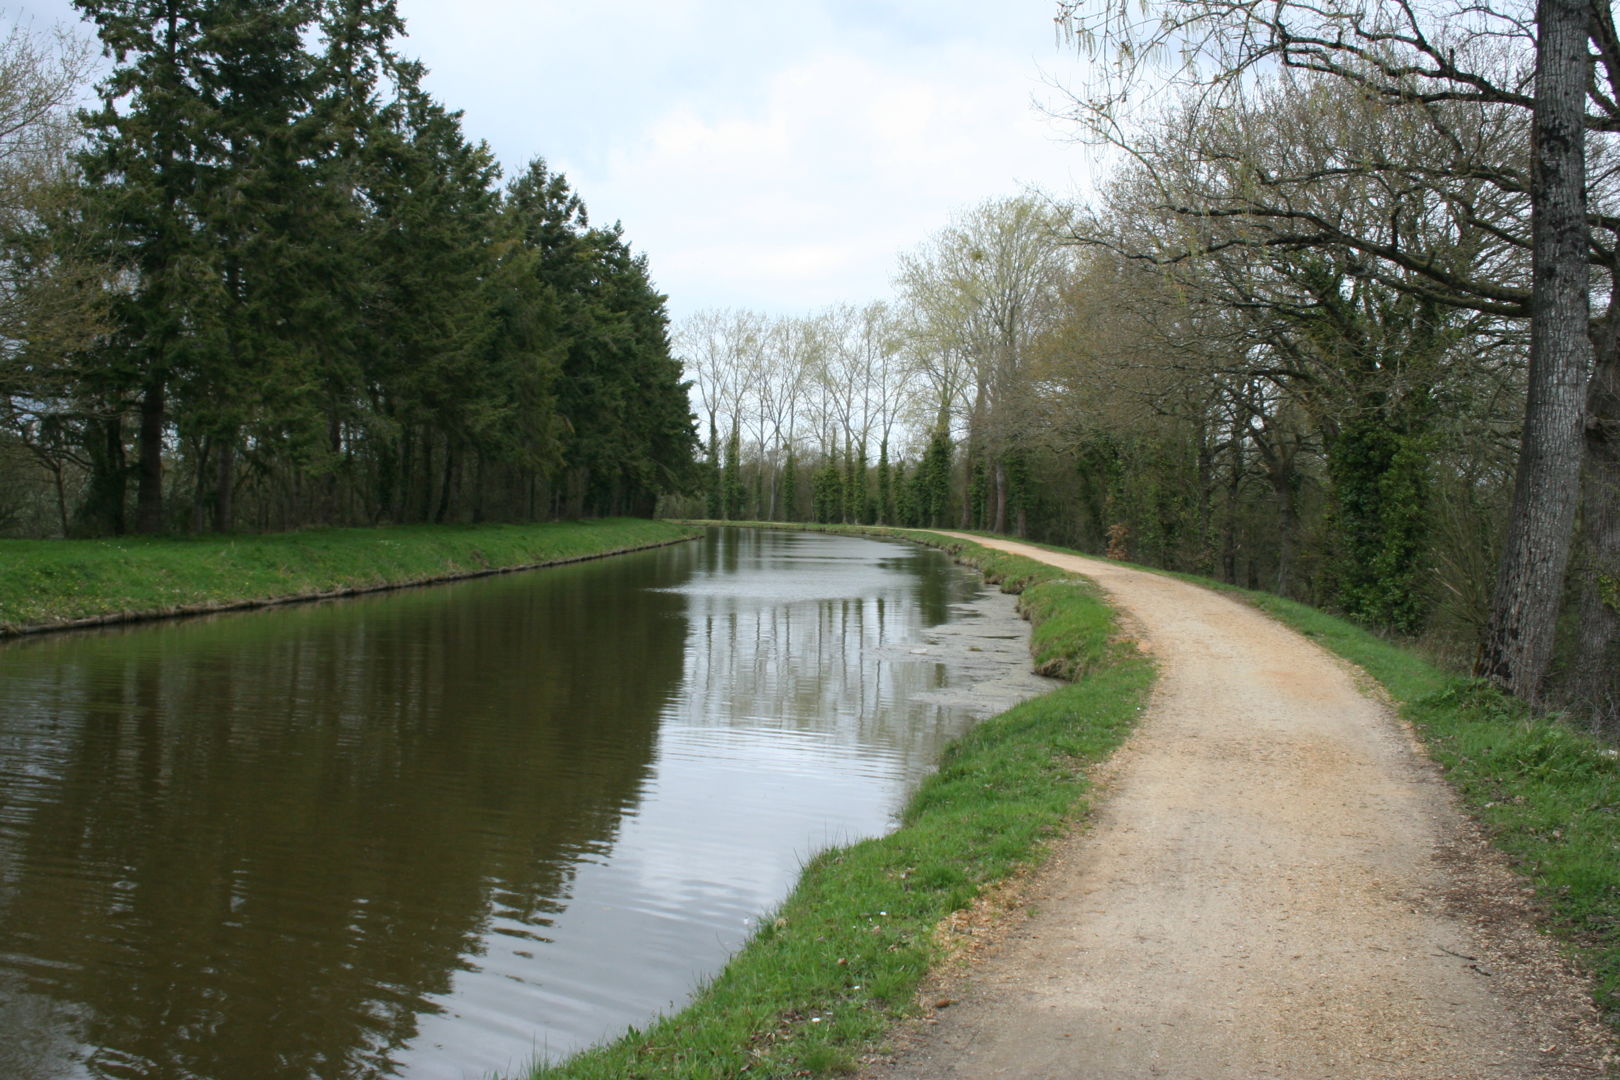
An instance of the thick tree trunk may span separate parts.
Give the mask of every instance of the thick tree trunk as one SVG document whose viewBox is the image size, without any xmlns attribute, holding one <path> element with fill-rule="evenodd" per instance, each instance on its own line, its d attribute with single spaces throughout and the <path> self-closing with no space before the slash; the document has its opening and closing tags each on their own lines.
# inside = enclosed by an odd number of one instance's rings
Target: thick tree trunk
<svg viewBox="0 0 1620 1080">
<path fill-rule="evenodd" d="M 144 534 L 160 533 L 164 527 L 162 451 L 166 422 L 166 383 L 162 374 L 154 374 L 147 383 L 141 398 L 137 479 L 136 532 Z"/>
<path fill-rule="evenodd" d="M 1615 329 L 1611 325 L 1601 337 L 1587 400 L 1577 583 L 1578 621 L 1571 682 L 1575 706 L 1590 717 L 1593 727 L 1612 736 L 1620 735 L 1620 364 Z"/>
<path fill-rule="evenodd" d="M 1550 663 L 1575 523 L 1581 462 L 1584 391 L 1590 360 L 1583 109 L 1589 77 L 1588 10 L 1585 0 L 1537 0 L 1538 32 L 1531 189 L 1533 285 L 1528 397 L 1511 516 L 1477 673 L 1524 700 L 1537 701 Z"/>
<path fill-rule="evenodd" d="M 106 420 L 103 431 L 103 457 L 96 462 L 101 475 L 92 477 L 92 487 L 99 514 L 104 516 L 105 526 L 112 535 L 123 536 L 127 528 L 125 515 L 127 471 L 122 417 L 115 413 Z"/>
</svg>

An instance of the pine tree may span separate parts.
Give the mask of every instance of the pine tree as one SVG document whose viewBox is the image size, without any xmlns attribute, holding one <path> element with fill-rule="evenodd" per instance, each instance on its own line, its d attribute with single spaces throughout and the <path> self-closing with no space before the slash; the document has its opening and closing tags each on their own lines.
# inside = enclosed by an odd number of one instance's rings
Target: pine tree
<svg viewBox="0 0 1620 1080">
<path fill-rule="evenodd" d="M 797 463 L 795 450 L 790 442 L 786 450 L 782 485 L 782 520 L 792 522 L 799 521 L 797 506 Z"/>
</svg>

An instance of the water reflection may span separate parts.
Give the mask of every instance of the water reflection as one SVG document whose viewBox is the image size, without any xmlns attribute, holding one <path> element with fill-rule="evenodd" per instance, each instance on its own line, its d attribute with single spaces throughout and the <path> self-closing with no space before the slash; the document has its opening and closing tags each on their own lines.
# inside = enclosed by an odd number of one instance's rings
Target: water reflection
<svg viewBox="0 0 1620 1080">
<path fill-rule="evenodd" d="M 810 850 L 885 829 L 904 791 L 969 719 L 968 710 L 910 699 L 951 681 L 950 665 L 897 650 L 980 590 L 935 554 L 845 538 L 722 532 L 708 542 L 584 566 L 328 605 L 24 642 L 0 653 L 0 1076 L 15 1077 L 475 1077 L 569 1051 L 677 1002 L 745 938 L 752 918 L 781 898 Z"/>
</svg>

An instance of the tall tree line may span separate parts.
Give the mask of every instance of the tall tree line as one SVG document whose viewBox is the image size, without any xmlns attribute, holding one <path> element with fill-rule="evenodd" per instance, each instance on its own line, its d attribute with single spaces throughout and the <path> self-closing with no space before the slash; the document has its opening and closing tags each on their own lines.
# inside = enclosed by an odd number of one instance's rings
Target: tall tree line
<svg viewBox="0 0 1620 1080">
<path fill-rule="evenodd" d="M 1529 280 L 1524 195 L 1491 184 L 1484 168 L 1521 168 L 1527 151 L 1522 117 L 1481 103 L 1454 103 L 1421 123 L 1316 77 L 1252 87 L 1248 99 L 1210 112 L 1192 97 L 1132 133 L 1132 161 L 1116 170 L 1091 206 L 1065 208 L 1024 197 L 991 201 L 966 213 L 899 261 L 897 304 L 884 308 L 897 394 L 881 473 L 862 460 L 859 422 L 844 440 L 840 403 L 883 389 L 867 368 L 840 368 L 838 319 L 770 320 L 746 312 L 706 317 L 724 332 L 679 335 L 710 410 L 717 516 L 866 521 L 998 530 L 1270 590 L 1338 610 L 1380 630 L 1423 639 L 1461 664 L 1471 663 L 1490 629 L 1496 570 L 1508 530 L 1529 382 L 1529 331 L 1523 310 L 1489 303 L 1453 304 L 1414 283 L 1418 272 L 1376 266 L 1352 247 L 1295 236 L 1300 220 L 1358 235 L 1391 251 L 1419 250 L 1425 271 L 1492 275 L 1507 288 Z M 1614 723 L 1571 635 L 1558 652 L 1545 694 L 1612 729 Z M 1433 166 L 1446 146 L 1475 160 L 1449 189 L 1346 169 L 1345 155 Z M 797 505 L 748 501 L 786 461 Z M 863 514 L 841 501 L 843 491 L 875 491 L 886 479 L 896 497 Z M 797 424 L 771 425 L 769 401 L 796 400 Z M 1581 593 L 1572 587 L 1564 612 L 1574 622 Z"/>
<path fill-rule="evenodd" d="M 1324 121 L 1315 125 L 1319 161 L 1287 160 L 1273 170 L 1255 153 L 1194 159 L 1215 174 L 1247 161 L 1245 172 L 1206 190 L 1213 198 L 1181 198 L 1160 204 L 1199 233 L 1184 254 L 1194 260 L 1235 250 L 1309 252 L 1443 317 L 1496 319 L 1521 333 L 1524 393 L 1519 399 L 1510 497 L 1476 671 L 1527 701 L 1575 704 L 1620 723 L 1620 438 L 1620 355 L 1615 298 L 1614 138 L 1620 130 L 1620 38 L 1607 0 L 1505 0 L 1489 3 L 1367 3 L 1362 0 L 1251 5 L 1225 0 L 1159 0 L 1148 5 L 1059 3 L 1057 15 L 1075 43 L 1099 55 L 1097 82 L 1075 96 L 1075 116 L 1091 134 L 1136 156 L 1146 101 L 1161 105 L 1179 89 L 1206 131 L 1243 127 L 1253 151 L 1280 149 L 1277 133 L 1256 130 L 1249 105 L 1256 89 L 1278 85 L 1342 103 L 1356 117 L 1376 117 L 1373 141 Z M 1404 217 L 1368 221 L 1300 203 L 1303 196 L 1336 187 L 1406 200 Z"/>
<path fill-rule="evenodd" d="M 394 51 L 403 26 L 391 0 L 75 0 L 111 61 L 73 152 L 58 162 L 76 197 L 51 230 L 81 264 L 99 268 L 101 286 L 83 313 L 89 332 L 65 349 L 21 338 L 9 356 L 6 389 L 11 415 L 50 416 L 49 430 L 11 423 L 5 435 L 79 483 L 58 508 L 60 531 L 79 535 L 340 523 L 519 519 L 654 511 L 657 497 L 687 482 L 694 438 L 679 364 L 670 356 L 664 300 L 618 226 L 593 226 L 578 194 L 540 159 L 504 186 L 489 148 L 466 137 L 460 116 L 423 91 L 421 67 Z"/>
</svg>

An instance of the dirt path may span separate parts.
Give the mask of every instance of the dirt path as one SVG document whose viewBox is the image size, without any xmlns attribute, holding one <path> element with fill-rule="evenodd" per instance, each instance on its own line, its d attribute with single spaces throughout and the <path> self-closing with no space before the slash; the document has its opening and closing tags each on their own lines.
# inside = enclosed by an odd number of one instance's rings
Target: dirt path
<svg viewBox="0 0 1620 1080">
<path fill-rule="evenodd" d="M 1310 642 L 1234 600 L 1175 580 L 1005 542 L 968 538 L 1090 576 L 1112 596 L 1161 666 L 1161 678 L 1141 728 L 1111 764 L 1093 829 L 1063 842 L 1033 887 L 1027 912 L 990 953 L 934 996 L 957 999 L 908 1034 L 895 1058 L 868 1071 L 873 1080 L 942 1080 L 989 1077 L 1193 1080 L 1596 1077 L 1604 1074 L 1605 1040 L 1581 983 L 1526 921 L 1525 892 L 1480 842 L 1436 772 L 1389 710 L 1359 689 L 1354 673 Z"/>
</svg>

